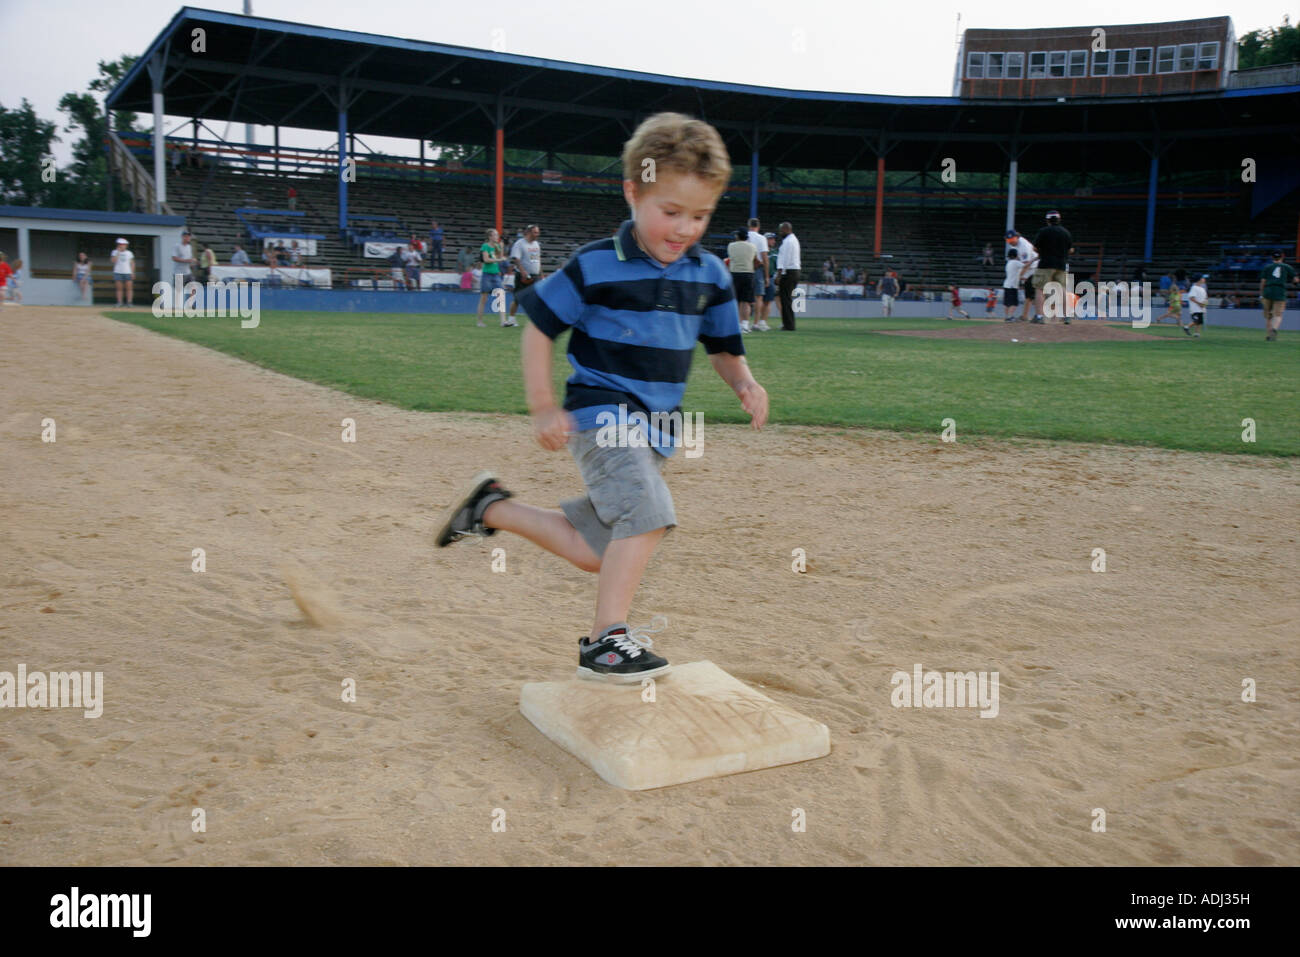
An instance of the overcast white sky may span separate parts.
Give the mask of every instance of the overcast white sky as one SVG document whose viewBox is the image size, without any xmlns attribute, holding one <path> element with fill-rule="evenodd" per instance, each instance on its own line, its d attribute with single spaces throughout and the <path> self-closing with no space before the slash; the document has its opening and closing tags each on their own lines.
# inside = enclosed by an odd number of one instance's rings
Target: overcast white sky
<svg viewBox="0 0 1300 957">
<path fill-rule="evenodd" d="M 489 49 L 499 29 L 506 52 L 688 77 L 827 91 L 950 96 L 958 35 L 958 13 L 962 28 L 1015 28 L 1146 22 L 1231 15 L 1237 35 L 1280 24 L 1285 13 L 1298 23 L 1297 8 L 1279 0 L 1099 0 L 1087 4 L 952 0 L 860 4 L 851 0 L 756 0 L 744 5 L 678 0 L 646 5 L 606 0 L 549 0 L 536 4 L 446 2 L 442 0 L 311 0 L 252 0 L 254 16 Z M 114 59 L 125 53 L 141 54 L 182 5 L 172 0 L 0 0 L 0 105 L 15 106 L 26 96 L 43 118 L 58 121 L 64 142 L 55 146 L 59 165 L 68 162 L 73 135 L 64 135 L 57 103 L 63 92 L 84 90 L 100 59 Z M 419 146 L 367 138 L 371 148 L 413 154 Z M 243 0 L 210 0 L 192 6 L 241 13 Z M 332 136 L 323 133 L 281 138 L 286 145 L 324 144 Z M 793 52 L 796 31 L 802 31 L 804 53 Z M 256 138 L 269 143 L 271 134 L 263 129 Z M 592 18 L 592 9 L 606 11 L 603 17 Z"/>
</svg>

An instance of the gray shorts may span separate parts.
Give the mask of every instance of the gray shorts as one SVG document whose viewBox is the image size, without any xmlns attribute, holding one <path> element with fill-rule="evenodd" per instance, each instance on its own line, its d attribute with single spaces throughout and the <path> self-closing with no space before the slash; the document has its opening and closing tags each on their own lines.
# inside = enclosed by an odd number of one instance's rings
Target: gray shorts
<svg viewBox="0 0 1300 957">
<path fill-rule="evenodd" d="M 601 429 L 595 428 L 579 432 L 570 438 L 569 447 L 580 470 L 587 492 L 584 496 L 560 502 L 565 515 L 596 554 L 602 556 L 611 540 L 633 537 L 660 528 L 673 528 L 676 524 L 675 513 L 670 492 L 661 474 L 665 458 L 650 447 L 602 447 L 595 441 Z"/>
</svg>

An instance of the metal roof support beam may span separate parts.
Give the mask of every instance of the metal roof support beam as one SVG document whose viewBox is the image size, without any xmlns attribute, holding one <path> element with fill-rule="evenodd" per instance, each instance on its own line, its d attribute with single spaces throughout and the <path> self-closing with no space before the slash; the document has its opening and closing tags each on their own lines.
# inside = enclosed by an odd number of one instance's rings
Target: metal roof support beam
<svg viewBox="0 0 1300 957">
<path fill-rule="evenodd" d="M 353 175 L 355 168 L 348 163 L 347 147 L 348 137 L 348 116 L 349 92 L 345 80 L 339 79 L 337 105 L 338 113 L 338 201 L 338 229 L 341 240 L 346 236 L 348 213 L 348 184 L 349 176 Z"/>
<path fill-rule="evenodd" d="M 153 151 L 156 208 L 147 212 L 159 214 L 163 213 L 163 205 L 166 201 L 165 154 L 165 132 L 163 128 L 164 106 L 163 83 L 166 61 L 166 51 L 153 55 L 148 64 L 152 93 L 153 119 L 152 141 Z"/>
<path fill-rule="evenodd" d="M 494 199 L 495 205 L 495 224 L 500 242 L 503 236 L 503 216 L 504 212 L 503 201 L 504 177 L 504 133 L 505 113 L 503 98 L 498 97 L 496 102 L 495 139 Z"/>
<path fill-rule="evenodd" d="M 399 97 L 381 109 L 367 116 L 365 121 L 357 126 L 357 131 L 362 132 L 372 126 L 382 117 L 416 95 L 413 91 Z M 458 58 L 448 66 L 437 72 L 422 84 L 423 89 L 432 89 L 432 85 L 448 73 L 465 62 L 465 58 Z"/>
</svg>

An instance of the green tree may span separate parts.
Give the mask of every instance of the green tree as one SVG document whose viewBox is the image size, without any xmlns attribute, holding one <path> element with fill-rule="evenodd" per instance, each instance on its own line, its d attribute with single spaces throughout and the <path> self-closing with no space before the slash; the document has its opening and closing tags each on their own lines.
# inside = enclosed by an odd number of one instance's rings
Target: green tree
<svg viewBox="0 0 1300 957">
<path fill-rule="evenodd" d="M 10 205 L 31 206 L 42 205 L 51 193 L 54 183 L 46 181 L 45 169 L 53 169 L 51 144 L 57 140 L 54 123 L 38 117 L 29 101 L 25 97 L 17 109 L 7 109 L 0 103 L 0 202 Z"/>
<path fill-rule="evenodd" d="M 108 168 L 105 144 L 107 135 L 103 99 L 127 73 L 137 58 L 130 55 L 124 55 L 115 61 L 98 61 L 98 75 L 89 82 L 87 92 L 68 92 L 60 99 L 58 108 L 66 117 L 64 129 L 68 132 L 80 132 L 82 136 L 74 143 L 72 163 L 60 173 L 57 187 L 51 198 L 59 205 L 71 208 L 105 208 L 107 201 Z M 113 128 L 119 133 L 136 133 L 147 134 L 150 130 L 137 128 L 137 114 L 127 111 L 115 111 Z M 124 191 L 115 191 L 115 204 L 118 209 L 130 209 L 130 200 Z"/>
<path fill-rule="evenodd" d="M 1300 62 L 1300 28 L 1291 25 L 1288 16 L 1284 16 L 1281 27 L 1253 31 L 1246 34 L 1239 42 L 1238 69 L 1245 69 L 1298 62 Z"/>
</svg>

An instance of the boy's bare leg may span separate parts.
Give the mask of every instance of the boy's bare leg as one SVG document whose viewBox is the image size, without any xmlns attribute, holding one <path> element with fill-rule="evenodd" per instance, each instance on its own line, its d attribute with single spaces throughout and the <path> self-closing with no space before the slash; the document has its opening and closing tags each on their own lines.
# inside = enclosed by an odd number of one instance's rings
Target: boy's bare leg
<svg viewBox="0 0 1300 957">
<path fill-rule="evenodd" d="M 597 601 L 595 620 L 590 637 L 594 640 L 609 626 L 627 621 L 631 602 L 654 550 L 664 535 L 665 529 L 661 528 L 639 535 L 611 541 L 600 561 Z"/>
<path fill-rule="evenodd" d="M 510 499 L 495 502 L 486 509 L 483 515 L 484 525 L 514 533 L 567 560 L 584 571 L 597 572 L 602 571 L 602 562 L 561 510 L 543 509 Z"/>
</svg>

